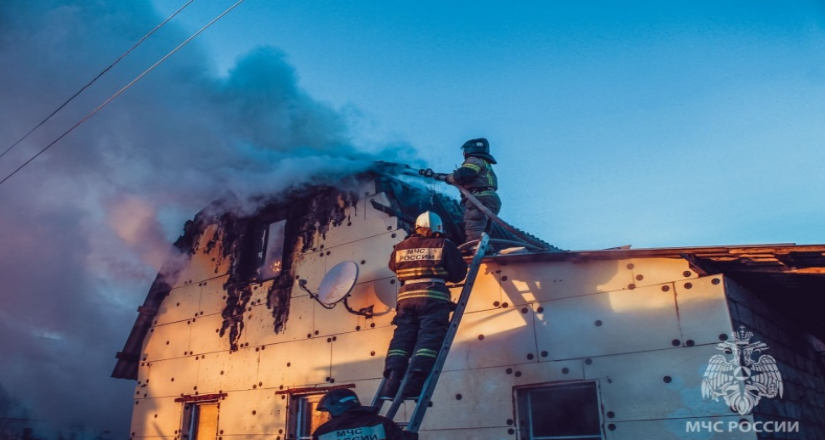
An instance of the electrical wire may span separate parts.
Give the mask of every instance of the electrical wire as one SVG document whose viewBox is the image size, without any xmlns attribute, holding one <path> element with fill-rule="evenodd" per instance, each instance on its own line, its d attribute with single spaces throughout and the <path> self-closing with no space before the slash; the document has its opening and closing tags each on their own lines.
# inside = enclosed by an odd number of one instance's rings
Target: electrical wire
<svg viewBox="0 0 825 440">
<path fill-rule="evenodd" d="M 149 37 L 162 27 L 195 0 L 189 0 L 170 16 L 145 35 L 130 48 L 122 54 L 112 63 L 102 71 L 73 95 L 64 102 L 55 110 L 39 123 L 4 151 L 0 155 L 0 159 L 60 111 L 80 94 L 89 87 L 147 39 Z"/>
<path fill-rule="evenodd" d="M 106 100 L 91 112 L 49 144 L 1 180 L 0 179 L 0 186 L 10 178 L 71 132 L 90 118 L 117 97 L 154 69 L 163 62 L 220 19 L 246 0 L 239 0 L 219 15 L 196 32 L 150 67 L 121 89 Z"/>
</svg>

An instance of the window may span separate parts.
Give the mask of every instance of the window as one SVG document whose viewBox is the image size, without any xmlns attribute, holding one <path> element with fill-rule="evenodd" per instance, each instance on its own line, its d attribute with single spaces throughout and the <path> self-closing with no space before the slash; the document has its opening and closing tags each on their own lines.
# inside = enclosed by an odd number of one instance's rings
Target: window
<svg viewBox="0 0 825 440">
<path fill-rule="evenodd" d="M 218 414 L 219 406 L 218 402 L 205 402 L 203 403 L 189 403 L 185 404 L 181 434 L 181 440 L 213 440 L 217 439 L 218 427 Z"/>
<path fill-rule="evenodd" d="M 284 246 L 284 237 L 286 220 L 271 223 L 266 230 L 266 234 L 263 261 L 260 271 L 260 280 L 265 280 L 273 278 L 280 275 L 282 271 L 282 261 Z"/>
<path fill-rule="evenodd" d="M 558 440 L 581 439 L 602 439 L 598 396 L 595 382 L 579 382 L 554 385 L 516 389 L 517 407 L 521 440 Z"/>
<path fill-rule="evenodd" d="M 329 413 L 316 411 L 318 403 L 324 394 L 299 394 L 291 396 L 288 420 L 290 436 L 288 438 L 299 440 L 312 438 L 312 433 L 322 424 L 330 419 Z"/>
</svg>

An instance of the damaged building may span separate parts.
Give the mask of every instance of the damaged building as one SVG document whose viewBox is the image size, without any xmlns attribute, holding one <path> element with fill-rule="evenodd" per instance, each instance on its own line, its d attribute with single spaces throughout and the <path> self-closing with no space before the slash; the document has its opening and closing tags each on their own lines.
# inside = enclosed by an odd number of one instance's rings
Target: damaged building
<svg viewBox="0 0 825 440">
<path fill-rule="evenodd" d="M 464 316 L 420 432 L 423 439 L 615 439 L 619 440 L 825 438 L 825 321 L 812 303 L 825 289 L 825 246 L 780 245 L 562 251 L 530 235 L 530 244 L 497 225 L 490 233 L 499 252 L 484 258 Z M 424 210 L 435 210 L 444 220 L 447 236 L 462 243 L 460 207 L 453 199 L 378 172 L 368 172 L 338 187 L 321 186 L 285 192 L 247 216 L 226 201 L 216 202 L 190 221 L 174 246 L 188 257 L 183 265 L 171 260 L 151 287 L 113 371 L 113 377 L 136 381 L 131 439 L 305 439 L 325 418 L 313 409 L 322 395 L 331 389 L 348 387 L 369 403 L 380 383 L 399 283 L 386 265 L 393 246 L 409 234 L 415 217 Z M 356 262 L 359 274 L 347 301 L 331 307 L 312 298 L 328 271 L 341 262 Z M 395 420 L 408 418 L 412 401 L 403 405 Z"/>
</svg>

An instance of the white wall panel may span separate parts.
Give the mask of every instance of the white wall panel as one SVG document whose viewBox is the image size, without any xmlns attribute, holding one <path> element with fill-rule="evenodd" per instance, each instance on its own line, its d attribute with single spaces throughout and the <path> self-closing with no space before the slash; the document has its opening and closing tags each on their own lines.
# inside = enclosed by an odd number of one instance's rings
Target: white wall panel
<svg viewBox="0 0 825 440">
<path fill-rule="evenodd" d="M 737 429 L 727 432 L 729 422 L 737 422 L 741 419 L 752 421 L 752 416 L 738 417 L 717 417 L 706 419 L 683 419 L 616 422 L 606 421 L 605 426 L 613 425 L 614 429 L 605 429 L 605 440 L 634 440 L 645 439 L 668 440 L 757 440 L 757 435 L 753 432 L 743 432 Z M 687 425 L 692 422 L 712 423 L 721 422 L 725 432 L 717 433 L 710 433 L 706 430 L 702 432 L 687 432 Z"/>
<path fill-rule="evenodd" d="M 672 340 L 680 341 L 681 333 L 679 328 L 673 291 L 664 292 L 657 286 L 639 288 L 563 299 L 532 305 L 536 310 L 536 334 L 539 352 L 548 351 L 550 360 L 558 360 L 657 349 L 672 347 Z"/>
<path fill-rule="evenodd" d="M 230 353 L 228 357 L 228 362 L 225 364 L 223 378 L 221 384 L 221 388 L 224 392 L 228 391 L 232 391 L 253 389 L 253 387 L 259 387 L 258 383 L 263 381 L 259 378 L 260 356 L 266 351 L 261 351 L 248 347 Z M 219 354 L 212 353 L 207 355 L 201 362 L 211 362 L 216 359 Z M 273 386 L 273 384 L 267 384 L 267 386 Z M 222 361 L 227 358 L 221 358 Z"/>
<path fill-rule="evenodd" d="M 231 368 L 231 363 L 234 359 L 234 355 L 227 351 L 210 353 L 197 363 L 198 367 L 197 380 L 198 391 L 204 394 L 212 394 L 228 390 L 226 386 L 227 378 L 227 374 L 234 372 Z"/>
<path fill-rule="evenodd" d="M 136 399 L 137 404 L 134 408 L 131 428 L 131 432 L 135 433 L 135 438 L 152 437 L 161 437 L 169 439 L 175 437 L 175 431 L 180 429 L 183 405 L 174 401 L 175 397 L 161 398 Z"/>
<path fill-rule="evenodd" d="M 203 282 L 201 287 L 200 294 L 199 311 L 205 315 L 210 315 L 222 312 L 226 306 L 226 291 L 224 287 L 230 276 L 226 275 L 221 277 L 208 280 Z"/>
<path fill-rule="evenodd" d="M 490 368 L 465 371 L 444 372 L 441 377 L 432 399 L 433 407 L 429 409 L 421 426 L 422 430 L 441 429 L 462 429 L 486 427 L 507 427 L 507 419 L 514 419 L 512 391 L 512 375 L 507 375 L 502 368 Z"/>
<path fill-rule="evenodd" d="M 721 401 L 703 400 L 701 393 L 701 381 L 705 370 L 711 357 L 719 352 L 715 346 L 682 347 L 646 352 L 592 358 L 590 364 L 584 363 L 585 375 L 587 379 L 598 379 L 600 383 L 601 402 L 605 412 L 614 411 L 616 421 L 643 420 L 709 416 L 730 414 L 730 409 Z"/>
<path fill-rule="evenodd" d="M 397 296 L 398 282 L 394 277 L 386 278 L 358 284 L 354 287 L 348 300 L 351 307 L 356 310 L 372 305 L 374 315 L 369 318 L 362 316 L 357 316 L 358 325 L 361 330 L 389 326 L 395 315 L 395 310 Z"/>
<path fill-rule="evenodd" d="M 344 306 L 343 301 L 338 303 L 332 309 L 327 309 L 316 301 L 313 301 L 314 315 L 314 333 L 318 331 L 317 337 L 324 338 L 343 333 L 356 331 L 356 328 L 359 324 L 358 316 L 348 312 Z"/>
<path fill-rule="evenodd" d="M 384 361 L 389 343 L 393 333 L 394 327 L 386 327 L 376 330 L 372 330 L 367 333 L 362 331 L 336 336 L 336 340 L 332 342 L 332 359 L 331 366 L 332 376 L 337 383 L 376 378 L 380 378 L 383 371 Z"/>
<path fill-rule="evenodd" d="M 327 384 L 326 378 L 330 377 L 331 345 L 325 338 L 314 338 L 300 341 L 290 342 L 272 345 L 260 352 L 260 365 L 259 380 L 268 386 L 300 387 L 315 384 Z"/>
<path fill-rule="evenodd" d="M 364 228 L 371 231 L 397 231 L 398 236 L 401 240 L 406 236 L 406 232 L 402 230 L 398 231 L 398 222 L 396 217 L 384 213 L 378 210 L 373 207 L 371 201 L 374 200 L 378 203 L 385 206 L 391 206 L 387 194 L 382 192 L 370 197 L 364 199 L 366 207 L 365 212 L 365 223 Z"/>
<path fill-rule="evenodd" d="M 167 324 L 173 322 L 183 321 L 195 317 L 198 312 L 198 306 L 201 287 L 197 284 L 192 284 L 180 287 L 171 290 L 169 295 L 163 299 L 162 303 L 158 309 L 158 313 L 155 319 L 157 325 Z"/>
<path fill-rule="evenodd" d="M 698 276 L 690 267 L 687 261 L 683 259 L 649 258 L 637 259 L 624 260 L 618 261 L 621 267 L 631 271 L 633 278 L 633 282 L 637 287 L 654 285 L 692 278 L 696 278 Z"/>
<path fill-rule="evenodd" d="M 723 277 L 718 275 L 675 282 L 676 298 L 679 311 L 679 316 L 684 342 L 692 341 L 696 344 L 714 344 L 719 342 L 719 336 L 723 334 L 729 337 L 733 329 L 724 289 Z"/>
<path fill-rule="evenodd" d="M 465 311 L 472 312 L 495 309 L 501 306 L 503 301 L 500 280 L 500 265 L 493 263 L 485 263 L 480 266 L 478 274 Z M 453 302 L 457 301 L 460 295 L 461 289 L 456 287 L 452 291 Z"/>
<path fill-rule="evenodd" d="M 590 261 L 586 263 L 558 262 L 549 263 L 543 262 L 510 264 L 502 266 L 501 279 L 505 300 L 517 305 L 536 301 L 541 302 L 602 292 L 606 292 L 627 289 L 629 285 L 633 283 L 632 273 L 615 261 Z"/>
<path fill-rule="evenodd" d="M 254 314 L 252 319 L 247 321 L 247 340 L 250 341 L 250 346 L 266 345 L 290 341 L 308 339 L 308 335 L 314 335 L 314 307 L 315 301 L 306 295 L 301 297 L 290 297 L 288 317 L 283 332 L 276 334 L 274 330 L 274 318 L 272 314 L 272 309 L 268 309 L 264 306 L 256 306 L 260 311 Z"/>
<path fill-rule="evenodd" d="M 192 356 L 178 358 L 152 362 L 149 371 L 149 383 L 145 390 L 149 397 L 176 397 L 182 394 L 191 394 L 195 391 L 195 387 L 197 382 L 198 362 Z"/>
<path fill-rule="evenodd" d="M 519 308 L 508 307 L 507 309 L 499 309 L 470 313 L 465 313 L 445 365 L 445 371 L 453 370 L 491 367 L 518 363 L 537 362 L 536 347 L 532 309 L 524 315 Z M 532 355 L 532 359 L 528 359 L 528 355 Z"/>
<path fill-rule="evenodd" d="M 392 238 L 393 232 L 385 232 L 385 233 L 342 245 L 327 248 L 326 265 L 326 271 L 330 270 L 338 264 L 345 261 L 353 261 L 357 263 L 359 268 L 358 281 L 360 283 L 394 276 L 393 272 L 388 268 L 388 262 L 394 245 L 402 240 L 397 236 Z"/>
<path fill-rule="evenodd" d="M 238 435 L 246 436 L 267 434 L 269 439 L 273 439 L 277 435 L 279 429 L 284 429 L 285 418 L 285 400 L 282 400 L 280 395 L 275 395 L 273 390 L 269 389 L 261 390 L 236 391 L 228 393 L 225 399 L 220 401 L 219 432 L 223 432 L 222 436 L 233 438 Z"/>
<path fill-rule="evenodd" d="M 320 237 L 318 248 L 326 250 L 331 247 L 347 243 L 367 237 L 381 231 L 377 230 L 370 231 L 364 228 L 364 210 L 365 204 L 362 198 L 354 206 L 350 206 L 345 209 L 345 213 L 346 217 L 340 225 L 336 226 L 331 223 L 328 226 L 327 232 Z"/>
<path fill-rule="evenodd" d="M 513 372 L 513 384 L 516 386 L 525 386 L 553 382 L 584 380 L 584 365 L 583 360 L 569 360 L 567 361 L 551 361 L 535 363 L 529 363 L 512 366 Z"/>
<path fill-rule="evenodd" d="M 152 361 L 180 357 L 184 356 L 189 350 L 190 336 L 191 326 L 185 321 L 156 326 L 150 328 L 144 353 L 145 361 Z"/>
<path fill-rule="evenodd" d="M 223 323 L 223 317 L 219 314 L 213 315 L 205 315 L 198 318 L 189 324 L 191 328 L 192 334 L 191 339 L 190 352 L 196 355 L 213 352 L 225 351 L 229 351 L 229 329 L 227 329 L 225 334 L 222 338 L 219 333 Z"/>
<path fill-rule="evenodd" d="M 496 428 L 480 428 L 457 430 L 445 429 L 447 430 L 433 430 L 421 431 L 421 438 L 425 438 L 428 440 L 475 440 L 479 439 L 490 440 L 516 440 L 516 435 L 508 433 L 512 427 L 498 427 Z"/>
<path fill-rule="evenodd" d="M 326 251 L 319 252 L 315 251 L 295 256 L 295 261 L 293 262 L 294 272 L 297 278 L 292 291 L 292 296 L 304 296 L 308 294 L 299 287 L 298 279 L 307 280 L 306 288 L 316 294 L 326 272 Z"/>
<path fill-rule="evenodd" d="M 230 266 L 230 259 L 223 256 L 223 244 L 222 240 L 218 240 L 212 247 L 208 246 L 213 239 L 220 238 L 215 236 L 218 230 L 218 226 L 213 224 L 208 226 L 198 240 L 197 249 L 191 258 L 189 263 L 182 271 L 174 287 L 177 287 L 190 284 L 197 284 L 202 281 L 225 275 L 229 272 Z"/>
</svg>

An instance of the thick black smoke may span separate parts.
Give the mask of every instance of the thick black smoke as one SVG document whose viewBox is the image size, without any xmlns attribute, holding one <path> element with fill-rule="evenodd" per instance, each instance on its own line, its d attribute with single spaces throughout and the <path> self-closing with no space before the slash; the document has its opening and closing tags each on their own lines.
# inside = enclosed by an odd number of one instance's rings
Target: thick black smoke
<svg viewBox="0 0 825 440">
<path fill-rule="evenodd" d="M 355 148 L 349 120 L 340 112 L 310 98 L 298 85 L 295 72 L 278 49 L 261 46 L 242 58 L 226 77 L 215 74 L 203 49 L 194 44 L 179 52 L 0 188 L 0 382 L 29 406 L 33 417 L 57 428 L 84 426 L 92 436 L 107 430 L 120 439 L 128 436 L 133 382 L 110 379 L 115 353 L 122 347 L 140 302 L 183 221 L 227 190 L 246 200 L 293 185 L 317 181 L 319 173 L 331 178 L 367 167 L 373 159 Z M 0 152 L 9 146 L 161 20 L 148 1 L 54 0 L 4 0 L 0 9 Z M 188 36 L 182 29 L 168 25 L 31 137 L 0 159 L 0 177 L 5 175 L 52 140 Z"/>
</svg>

